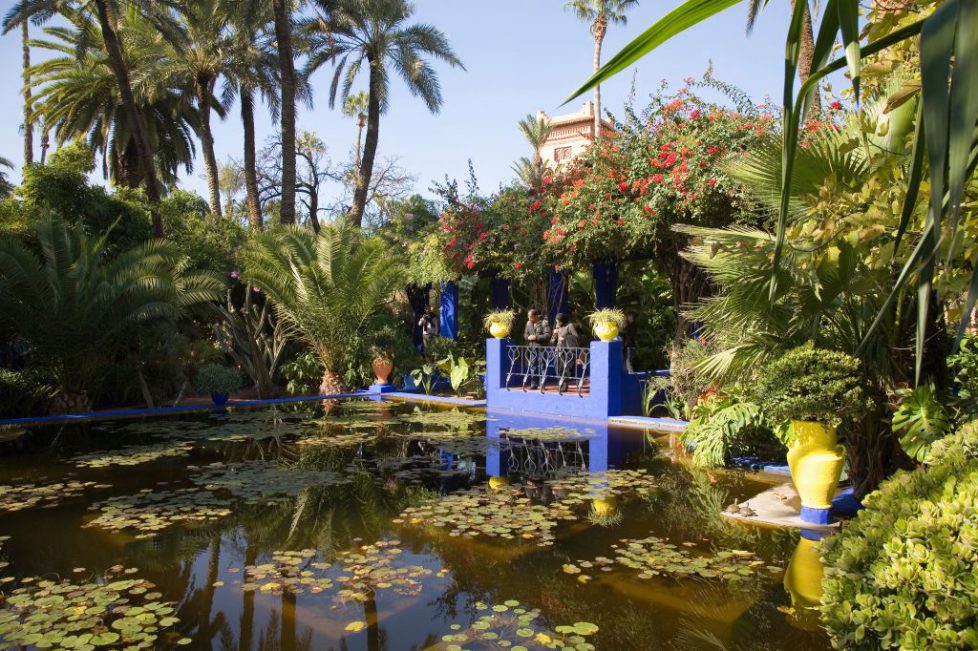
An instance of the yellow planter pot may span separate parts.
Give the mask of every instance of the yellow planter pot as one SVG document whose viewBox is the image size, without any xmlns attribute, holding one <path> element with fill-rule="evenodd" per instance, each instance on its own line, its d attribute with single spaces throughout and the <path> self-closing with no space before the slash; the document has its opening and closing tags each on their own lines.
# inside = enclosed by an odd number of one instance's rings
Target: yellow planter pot
<svg viewBox="0 0 978 651">
<path fill-rule="evenodd" d="M 608 321 L 598 323 L 594 328 L 595 335 L 602 341 L 609 342 L 615 339 L 619 333 L 619 329 L 616 323 Z"/>
<path fill-rule="evenodd" d="M 494 338 L 501 339 L 508 337 L 510 333 L 510 326 L 506 323 L 495 322 L 490 325 L 489 332 Z"/>
<path fill-rule="evenodd" d="M 789 449 L 787 456 L 793 482 L 801 499 L 802 506 L 811 509 L 825 510 L 830 508 L 841 474 L 845 459 L 844 446 L 837 444 L 836 427 L 828 427 L 820 423 L 805 421 L 792 421 L 794 440 Z"/>
<path fill-rule="evenodd" d="M 784 579 L 784 586 L 791 596 L 794 613 L 790 620 L 795 626 L 804 630 L 818 630 L 820 626 L 818 609 L 822 595 L 823 564 L 821 560 L 817 541 L 801 537 L 789 562 Z"/>
</svg>

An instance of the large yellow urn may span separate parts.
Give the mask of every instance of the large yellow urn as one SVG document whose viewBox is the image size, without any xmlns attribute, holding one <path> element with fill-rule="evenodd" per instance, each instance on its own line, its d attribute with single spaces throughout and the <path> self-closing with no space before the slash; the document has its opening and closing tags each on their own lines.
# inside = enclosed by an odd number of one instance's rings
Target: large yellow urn
<svg viewBox="0 0 978 651">
<path fill-rule="evenodd" d="M 595 335 L 602 341 L 609 342 L 615 339 L 619 333 L 618 325 L 612 321 L 603 321 L 596 324 L 594 330 Z"/>
<path fill-rule="evenodd" d="M 793 482 L 801 500 L 802 508 L 802 520 L 824 524 L 828 523 L 828 514 L 845 462 L 845 448 L 837 443 L 836 429 L 817 422 L 794 420 L 792 424 L 794 439 L 788 450 L 787 457 Z"/>
<path fill-rule="evenodd" d="M 502 322 L 494 322 L 490 324 L 489 332 L 494 338 L 501 339 L 508 337 L 510 333 L 510 325 Z"/>
<path fill-rule="evenodd" d="M 802 536 L 788 564 L 784 578 L 784 586 L 791 596 L 794 613 L 790 620 L 793 625 L 803 630 L 814 631 L 820 628 L 818 609 L 822 595 L 823 564 L 820 557 L 818 541 Z"/>
</svg>

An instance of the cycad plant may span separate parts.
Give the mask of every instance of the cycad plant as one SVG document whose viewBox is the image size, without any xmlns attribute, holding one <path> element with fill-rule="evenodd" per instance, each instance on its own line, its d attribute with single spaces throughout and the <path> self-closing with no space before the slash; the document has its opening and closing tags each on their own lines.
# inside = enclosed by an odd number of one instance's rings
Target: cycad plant
<svg viewBox="0 0 978 651">
<path fill-rule="evenodd" d="M 31 345 L 33 363 L 47 372 L 58 386 L 59 400 L 55 405 L 70 410 L 87 409 L 90 405 L 88 396 L 100 369 L 134 339 L 136 327 L 151 321 L 179 318 L 189 306 L 218 299 L 223 283 L 211 274 L 185 274 L 183 260 L 169 244 L 153 241 L 131 249 L 111 259 L 105 255 L 106 236 L 92 237 L 82 227 L 51 219 L 36 225 L 36 248 L 12 237 L 0 239 L 0 331 L 22 337 Z"/>
<path fill-rule="evenodd" d="M 352 351 L 351 343 L 359 337 L 401 282 L 402 270 L 391 258 L 383 242 L 378 239 L 360 237 L 354 228 L 342 221 L 322 228 L 319 234 L 297 227 L 286 227 L 261 234 L 250 242 L 244 251 L 245 277 L 272 301 L 278 316 L 288 327 L 291 334 L 309 345 L 319 357 L 324 369 L 320 390 L 323 395 L 343 393 L 347 388 L 342 375 Z"/>
</svg>

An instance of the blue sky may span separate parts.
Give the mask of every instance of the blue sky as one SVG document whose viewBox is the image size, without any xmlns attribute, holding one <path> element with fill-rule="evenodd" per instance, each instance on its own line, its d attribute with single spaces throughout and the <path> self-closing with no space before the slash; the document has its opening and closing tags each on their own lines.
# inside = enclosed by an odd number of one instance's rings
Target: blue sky
<svg viewBox="0 0 978 651">
<path fill-rule="evenodd" d="M 431 182 L 447 175 L 461 179 L 467 175 L 467 161 L 472 158 L 482 190 L 491 190 L 512 177 L 511 162 L 530 152 L 514 125 L 523 116 L 541 109 L 556 114 L 578 110 L 579 101 L 559 110 L 562 100 L 590 74 L 593 48 L 589 28 L 563 9 L 563 0 L 416 0 L 416 20 L 433 24 L 445 32 L 466 67 L 465 71 L 439 66 L 445 104 L 439 115 L 429 114 L 422 102 L 411 96 L 399 81 L 395 81 L 390 111 L 381 119 L 379 156 L 400 158 L 400 164 L 417 177 L 416 190 L 426 194 Z M 635 68 L 602 86 L 604 108 L 619 113 L 629 92 L 634 72 L 639 99 L 651 93 L 664 78 L 677 88 L 687 76 L 700 76 L 712 60 L 715 77 L 739 86 L 760 100 L 767 96 L 779 100 L 783 75 L 784 34 L 789 20 L 788 2 L 777 2 L 766 8 L 749 38 L 744 31 L 745 2 L 735 6 L 682 35 L 643 60 Z M 19 164 L 12 178 L 18 179 L 21 156 L 20 52 L 19 33 L 13 32 L 0 40 L 0 55 L 5 64 L 0 71 L 0 112 L 0 154 Z M 356 137 L 355 124 L 327 106 L 328 70 L 314 76 L 314 106 L 300 108 L 299 128 L 315 132 L 325 141 L 333 159 L 344 159 Z M 677 0 L 644 0 L 630 14 L 627 26 L 613 25 L 605 42 L 605 61 L 654 21 L 681 3 Z M 236 106 L 215 130 L 218 159 L 241 158 L 241 133 Z M 202 164 L 180 185 L 203 193 Z M 259 143 L 272 133 L 275 127 L 264 112 L 258 123 Z M 4 14 L 13 0 L 1 0 Z"/>
</svg>

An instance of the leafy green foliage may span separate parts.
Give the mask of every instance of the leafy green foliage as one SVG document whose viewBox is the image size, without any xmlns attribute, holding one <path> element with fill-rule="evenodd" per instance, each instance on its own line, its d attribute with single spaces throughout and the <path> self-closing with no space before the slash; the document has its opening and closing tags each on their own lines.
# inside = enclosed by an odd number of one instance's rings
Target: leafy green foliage
<svg viewBox="0 0 978 651">
<path fill-rule="evenodd" d="M 839 534 L 823 542 L 822 553 L 826 566 L 823 582 L 822 619 L 837 649 L 964 649 L 978 647 L 978 612 L 974 607 L 974 595 L 978 587 L 978 563 L 975 552 L 978 511 L 973 507 L 978 500 L 978 425 L 971 423 L 955 434 L 935 444 L 932 455 L 935 464 L 921 471 L 898 473 L 865 498 L 866 509 Z"/>
<path fill-rule="evenodd" d="M 417 385 L 420 386 L 427 395 L 432 395 L 436 383 L 439 377 L 439 372 L 436 364 L 421 364 L 421 367 L 411 371 L 410 374 Z"/>
<path fill-rule="evenodd" d="M 702 466 L 723 466 L 731 456 L 779 448 L 778 443 L 771 433 L 771 427 L 762 410 L 756 403 L 743 401 L 738 396 L 713 396 L 703 401 L 693 409 L 693 417 L 679 439 L 686 445 L 692 447 L 692 457 L 694 464 Z"/>
<path fill-rule="evenodd" d="M 90 389 L 99 369 L 134 338 L 136 325 L 179 317 L 190 305 L 215 300 L 223 284 L 209 274 L 185 274 L 181 257 L 169 245 L 154 241 L 130 249 L 110 260 L 105 259 L 106 238 L 87 236 L 82 226 L 52 220 L 38 223 L 34 231 L 43 253 L 37 254 L 16 238 L 0 239 L 0 330 L 19 334 L 32 345 L 35 364 L 52 378 L 63 396 L 78 396 Z"/>
<path fill-rule="evenodd" d="M 343 388 L 340 376 L 350 361 L 351 342 L 388 301 L 401 280 L 400 266 L 388 256 L 384 243 L 376 238 L 362 237 L 343 221 L 326 227 L 317 235 L 308 230 L 294 227 L 265 232 L 248 243 L 244 251 L 245 276 L 273 302 L 278 317 L 289 327 L 290 333 L 309 344 L 319 357 L 334 386 L 330 390 Z"/>
<path fill-rule="evenodd" d="M 241 388 L 241 377 L 237 369 L 215 364 L 208 364 L 199 369 L 194 380 L 194 387 L 197 392 L 203 394 L 219 394 L 232 393 Z"/>
<path fill-rule="evenodd" d="M 490 328 L 494 324 L 498 323 L 511 327 L 516 315 L 514 310 L 510 309 L 504 309 L 502 310 L 493 310 L 487 313 L 483 320 L 483 324 L 486 329 Z"/>
<path fill-rule="evenodd" d="M 36 369 L 29 368 L 21 370 L 0 369 L 0 413 L 6 418 L 13 418 L 31 415 L 41 410 L 51 391 L 48 380 Z"/>
<path fill-rule="evenodd" d="M 305 351 L 297 356 L 290 362 L 282 366 L 282 375 L 286 382 L 286 388 L 289 393 L 295 395 L 304 395 L 316 388 L 321 380 L 323 372 L 323 367 L 317 355 L 312 351 Z"/>
<path fill-rule="evenodd" d="M 954 377 L 954 381 L 957 387 L 957 401 L 956 405 L 961 412 L 963 418 L 968 419 L 978 416 L 978 335 L 969 335 L 962 339 L 958 352 L 948 358 L 948 365 Z"/>
<path fill-rule="evenodd" d="M 923 461 L 928 455 L 930 448 L 935 441 L 947 435 L 953 427 L 953 419 L 939 398 L 934 385 L 921 385 L 910 391 L 906 391 L 902 401 L 892 419 L 892 429 L 899 437 L 901 446 L 906 453 L 918 461 Z"/>
<path fill-rule="evenodd" d="M 762 369 L 752 391 L 758 402 L 775 424 L 792 420 L 815 421 L 830 425 L 838 425 L 843 422 L 861 419 L 873 405 L 867 396 L 860 361 L 843 353 L 815 348 L 811 343 L 791 350 Z"/>
</svg>

